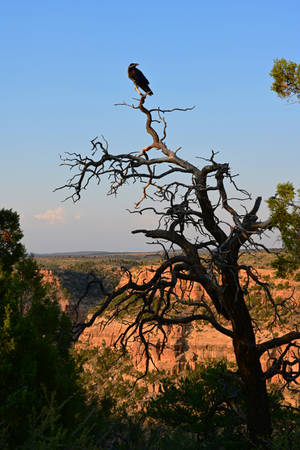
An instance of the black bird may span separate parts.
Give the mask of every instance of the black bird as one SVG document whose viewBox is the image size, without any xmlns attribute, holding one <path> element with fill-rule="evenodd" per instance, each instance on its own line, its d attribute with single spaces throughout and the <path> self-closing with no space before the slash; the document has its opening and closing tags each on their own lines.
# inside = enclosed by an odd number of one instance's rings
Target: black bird
<svg viewBox="0 0 300 450">
<path fill-rule="evenodd" d="M 128 75 L 129 79 L 131 79 L 135 85 L 138 92 L 140 93 L 138 89 L 139 86 L 144 92 L 145 90 L 146 94 L 153 95 L 153 93 L 149 86 L 149 82 L 142 72 L 138 69 L 135 67 L 139 65 L 138 63 L 131 63 L 128 68 Z"/>
</svg>

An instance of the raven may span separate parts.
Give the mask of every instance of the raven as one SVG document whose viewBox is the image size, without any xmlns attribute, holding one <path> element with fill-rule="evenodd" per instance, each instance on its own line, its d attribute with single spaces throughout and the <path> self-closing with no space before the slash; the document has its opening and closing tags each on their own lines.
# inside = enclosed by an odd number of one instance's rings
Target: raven
<svg viewBox="0 0 300 450">
<path fill-rule="evenodd" d="M 145 90 L 146 94 L 153 95 L 153 93 L 149 86 L 149 82 L 140 70 L 135 67 L 140 64 L 136 63 L 131 63 L 128 68 L 128 75 L 129 79 L 131 79 L 135 85 L 138 92 L 140 93 L 138 89 L 139 86 L 144 92 Z"/>
</svg>

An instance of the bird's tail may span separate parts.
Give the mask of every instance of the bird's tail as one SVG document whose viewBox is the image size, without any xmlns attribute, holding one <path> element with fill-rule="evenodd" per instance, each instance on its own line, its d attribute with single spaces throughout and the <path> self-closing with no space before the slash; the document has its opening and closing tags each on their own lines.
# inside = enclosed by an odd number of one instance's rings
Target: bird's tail
<svg viewBox="0 0 300 450">
<path fill-rule="evenodd" d="M 153 95 L 153 94 L 152 90 L 150 90 L 146 93 L 151 96 Z"/>
</svg>

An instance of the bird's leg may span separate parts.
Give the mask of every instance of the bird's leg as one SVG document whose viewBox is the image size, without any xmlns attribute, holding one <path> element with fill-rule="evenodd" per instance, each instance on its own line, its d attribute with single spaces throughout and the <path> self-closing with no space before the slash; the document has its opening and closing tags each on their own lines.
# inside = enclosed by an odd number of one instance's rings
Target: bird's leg
<svg viewBox="0 0 300 450">
<path fill-rule="evenodd" d="M 136 90 L 139 94 L 140 95 L 142 96 L 143 95 L 139 90 L 137 86 L 135 88 Z"/>
</svg>

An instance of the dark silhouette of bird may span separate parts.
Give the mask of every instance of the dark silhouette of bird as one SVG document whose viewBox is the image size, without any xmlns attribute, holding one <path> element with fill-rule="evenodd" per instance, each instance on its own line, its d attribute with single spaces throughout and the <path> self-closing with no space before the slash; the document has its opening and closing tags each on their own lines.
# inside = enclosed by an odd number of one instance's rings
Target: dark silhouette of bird
<svg viewBox="0 0 300 450">
<path fill-rule="evenodd" d="M 128 78 L 132 80 L 136 87 L 136 90 L 141 94 L 138 89 L 139 88 L 140 88 L 147 93 L 145 94 L 153 95 L 153 93 L 149 86 L 149 82 L 142 72 L 138 69 L 135 67 L 139 65 L 138 63 L 131 63 L 128 68 Z"/>
</svg>

